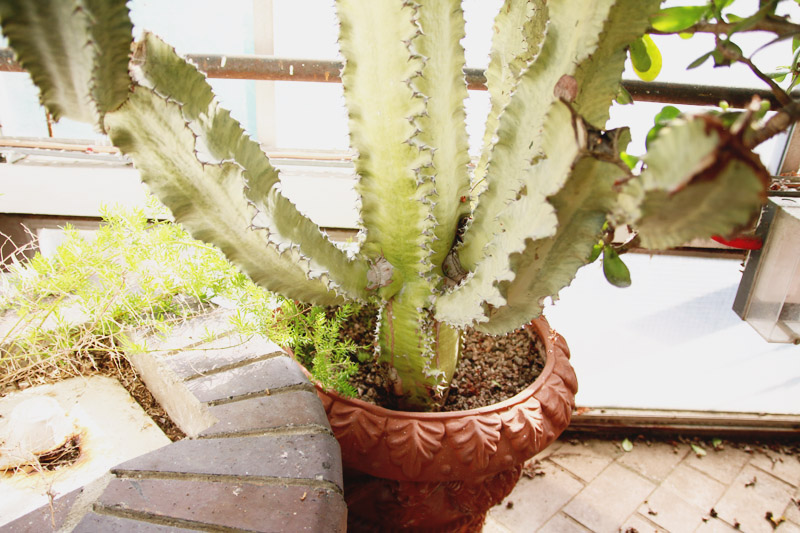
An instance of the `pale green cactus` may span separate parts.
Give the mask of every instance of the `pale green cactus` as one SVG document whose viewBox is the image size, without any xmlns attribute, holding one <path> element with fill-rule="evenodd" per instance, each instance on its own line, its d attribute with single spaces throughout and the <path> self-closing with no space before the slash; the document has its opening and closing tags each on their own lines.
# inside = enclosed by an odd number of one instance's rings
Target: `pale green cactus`
<svg viewBox="0 0 800 533">
<path fill-rule="evenodd" d="M 415 409 L 434 408 L 447 390 L 458 359 L 464 326 L 495 334 L 509 332 L 541 314 L 544 299 L 556 295 L 588 261 L 606 223 L 639 225 L 641 242 L 655 249 L 678 245 L 691 238 L 731 232 L 751 220 L 764 199 L 766 173 L 748 151 L 732 156 L 735 137 L 708 118 L 687 120 L 665 130 L 652 145 L 641 177 L 631 176 L 618 157 L 628 131 L 603 132 L 611 102 L 617 94 L 629 44 L 644 34 L 660 0 L 596 0 L 578 3 L 570 0 L 507 0 L 495 20 L 495 34 L 487 76 L 491 104 L 481 156 L 474 173 L 470 172 L 464 106 L 464 19 L 459 0 L 337 0 L 345 93 L 360 198 L 361 238 L 356 253 L 338 248 L 281 193 L 280 178 L 264 153 L 216 101 L 203 75 L 154 35 L 146 34 L 129 55 L 131 26 L 124 0 L 0 0 L 3 32 L 40 89 L 42 102 L 56 118 L 66 116 L 95 123 L 132 160 L 146 183 L 195 237 L 216 245 L 258 284 L 291 298 L 325 306 L 352 300 L 376 302 L 380 307 L 376 360 L 386 364 L 400 404 Z"/>
</svg>

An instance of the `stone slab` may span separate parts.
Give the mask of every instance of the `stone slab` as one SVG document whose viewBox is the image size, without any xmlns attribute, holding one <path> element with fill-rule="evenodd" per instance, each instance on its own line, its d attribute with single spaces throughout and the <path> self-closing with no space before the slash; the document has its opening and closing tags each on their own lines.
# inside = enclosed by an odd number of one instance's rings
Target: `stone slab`
<svg viewBox="0 0 800 533">
<path fill-rule="evenodd" d="M 52 507 L 49 505 L 45 505 L 0 527 L 0 533 L 38 533 L 60 529 L 77 499 L 84 490 L 80 488 L 74 490 L 55 499 L 52 503 Z"/>
<path fill-rule="evenodd" d="M 174 524 L 159 524 L 112 516 L 102 515 L 94 513 L 89 513 L 83 518 L 73 530 L 72 533 L 172 533 L 186 531 L 198 531 L 194 528 L 186 528 L 178 526 Z"/>
<path fill-rule="evenodd" d="M 316 393 L 302 390 L 292 390 L 267 396 L 257 397 L 209 407 L 209 413 L 220 421 L 200 434 L 202 438 L 216 435 L 255 432 L 271 429 L 313 425 L 327 428 L 329 425 L 326 414 Z"/>
<path fill-rule="evenodd" d="M 111 482 L 98 502 L 107 512 L 130 511 L 161 517 L 184 520 L 198 521 L 208 525 L 264 532 L 284 531 L 289 532 L 344 532 L 346 528 L 346 508 L 342 495 L 332 490 L 309 486 L 261 485 L 248 484 L 245 479 L 238 483 L 167 479 L 118 479 Z"/>
<path fill-rule="evenodd" d="M 93 376 L 89 378 L 78 377 L 53 384 L 30 388 L 0 399 L 0 427 L 12 409 L 21 402 L 29 398 L 44 397 L 55 399 L 71 419 L 80 435 L 81 456 L 72 465 L 35 474 L 10 473 L 0 477 L 0 523 L 6 523 L 49 503 L 48 492 L 58 497 L 68 493 L 105 475 L 111 466 L 167 445 L 170 441 L 117 381 L 103 376 Z"/>
<path fill-rule="evenodd" d="M 758 450 L 751 459 L 750 464 L 757 467 L 786 482 L 796 487 L 800 487 L 800 458 L 795 455 L 789 455 L 780 451 L 768 450 Z"/>
<path fill-rule="evenodd" d="M 592 532 L 576 522 L 568 516 L 561 513 L 559 513 L 554 516 L 541 528 L 536 533 L 590 533 Z"/>
<path fill-rule="evenodd" d="M 661 486 L 638 508 L 639 515 L 647 516 L 649 520 L 661 526 L 664 530 L 677 532 L 684 531 L 690 532 L 695 530 L 703 523 L 702 518 L 707 516 L 707 511 L 694 506 L 683 499 L 682 494 L 678 493 L 667 487 Z"/>
<path fill-rule="evenodd" d="M 612 462 L 623 453 L 613 442 L 594 439 L 572 442 L 564 445 L 548 457 L 550 459 L 586 482 L 590 482 L 596 477 Z"/>
<path fill-rule="evenodd" d="M 663 481 L 683 459 L 689 451 L 689 447 L 683 444 L 676 446 L 661 442 L 653 442 L 649 444 L 637 440 L 630 451 L 623 454 L 617 459 L 617 463 L 627 466 L 638 473 L 655 482 Z"/>
<path fill-rule="evenodd" d="M 249 361 L 255 361 L 271 354 L 285 354 L 278 345 L 264 337 L 257 336 L 243 340 L 237 335 L 230 335 L 182 352 L 172 355 L 161 355 L 166 365 L 181 379 L 191 379 L 215 372 L 222 368 L 237 365 L 245 364 Z"/>
<path fill-rule="evenodd" d="M 647 499 L 655 487 L 652 482 L 618 464 L 611 464 L 568 504 L 563 508 L 564 512 L 589 529 L 598 533 L 617 531 L 619 525 L 639 507 L 643 501 Z"/>
<path fill-rule="evenodd" d="M 497 522 L 512 531 L 534 531 L 546 522 L 584 488 L 584 484 L 559 466 L 549 461 L 544 461 L 541 465 L 542 476 L 537 476 L 532 479 L 522 477 L 512 493 L 500 504 L 490 510 L 489 515 Z"/>
<path fill-rule="evenodd" d="M 328 481 L 342 488 L 342 474 L 339 444 L 331 434 L 276 435 L 245 437 L 217 438 L 178 441 L 168 446 L 119 465 L 113 469 L 114 473 L 124 472 L 126 476 L 132 476 L 137 471 L 218 476 L 253 476 L 265 478 L 280 478 L 302 480 Z"/>
<path fill-rule="evenodd" d="M 680 463 L 664 481 L 661 485 L 681 494 L 684 500 L 708 514 L 725 492 L 726 486 L 720 482 L 684 463 Z"/>
<path fill-rule="evenodd" d="M 791 501 L 795 489 L 786 483 L 748 464 L 739 474 L 726 491 L 722 498 L 715 507 L 719 517 L 729 524 L 734 525 L 739 522 L 743 531 L 759 533 L 771 533 L 773 529 L 769 521 L 765 519 L 765 513 L 770 512 L 777 517 L 781 516 Z"/>
<path fill-rule="evenodd" d="M 280 356 L 222 372 L 198 378 L 187 382 L 187 387 L 200 402 L 215 402 L 255 394 L 267 394 L 270 390 L 285 387 L 309 384 L 308 380 L 300 369 L 299 365 L 287 356 Z"/>
<path fill-rule="evenodd" d="M 737 477 L 744 465 L 749 462 L 751 455 L 735 448 L 727 447 L 725 449 L 719 450 L 707 450 L 706 456 L 698 456 L 692 452 L 687 458 L 685 462 L 688 465 L 707 474 L 711 477 L 725 484 L 730 484 Z"/>
<path fill-rule="evenodd" d="M 213 336 L 221 337 L 231 333 L 235 329 L 230 320 L 233 311 L 220 308 L 206 315 L 195 317 L 173 328 L 165 334 L 156 334 L 144 332 L 138 330 L 130 332 L 133 341 L 138 344 L 144 343 L 147 351 L 156 352 L 174 352 L 190 346 L 198 345 Z"/>
</svg>

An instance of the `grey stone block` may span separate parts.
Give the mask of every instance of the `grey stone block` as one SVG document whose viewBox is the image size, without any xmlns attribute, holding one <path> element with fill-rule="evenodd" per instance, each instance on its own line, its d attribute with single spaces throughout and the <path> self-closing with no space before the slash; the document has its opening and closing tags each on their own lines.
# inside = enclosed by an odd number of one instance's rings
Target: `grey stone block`
<svg viewBox="0 0 800 533">
<path fill-rule="evenodd" d="M 214 439 L 183 440 L 119 465 L 111 471 L 127 477 L 134 477 L 137 471 L 218 476 L 232 476 L 321 481 L 326 481 L 342 487 L 341 455 L 338 443 L 331 434 L 301 434 L 297 435 L 275 435 Z"/>
</svg>

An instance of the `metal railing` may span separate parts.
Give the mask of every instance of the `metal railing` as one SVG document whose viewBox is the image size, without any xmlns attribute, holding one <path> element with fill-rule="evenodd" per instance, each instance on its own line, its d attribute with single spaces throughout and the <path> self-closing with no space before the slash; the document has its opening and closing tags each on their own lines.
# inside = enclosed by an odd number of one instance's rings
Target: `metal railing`
<svg viewBox="0 0 800 533">
<path fill-rule="evenodd" d="M 341 83 L 340 73 L 343 66 L 341 62 L 332 60 L 298 59 L 253 55 L 190 54 L 186 57 L 210 78 L 283 81 L 296 81 L 334 83 Z M 655 82 L 644 82 L 636 80 L 623 80 L 622 84 L 634 100 L 667 103 L 704 106 L 708 105 L 717 106 L 722 99 L 735 108 L 743 108 L 749 103 L 754 95 L 771 102 L 772 107 L 779 107 L 776 97 L 766 89 Z M 483 69 L 464 68 L 465 78 L 469 90 L 486 90 L 486 80 Z M 0 49 L 0 72 L 23 72 L 22 68 L 15 60 L 13 52 L 9 49 Z M 798 99 L 800 94 L 794 94 Z"/>
</svg>

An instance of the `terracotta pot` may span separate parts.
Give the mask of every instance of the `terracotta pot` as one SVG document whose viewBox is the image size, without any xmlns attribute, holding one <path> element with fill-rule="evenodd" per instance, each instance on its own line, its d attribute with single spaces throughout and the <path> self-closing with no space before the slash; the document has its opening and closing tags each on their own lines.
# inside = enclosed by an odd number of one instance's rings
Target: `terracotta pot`
<svg viewBox="0 0 800 533">
<path fill-rule="evenodd" d="M 569 352 L 565 340 L 550 328 L 545 319 L 539 318 L 527 326 L 527 331 L 544 344 L 546 363 L 540 376 L 520 394 L 494 405 L 465 411 L 434 413 L 393 411 L 356 399 L 343 398 L 331 392 L 317 389 L 336 437 L 340 443 L 345 471 L 345 496 L 348 506 L 348 531 L 480 531 L 487 511 L 510 493 L 520 476 L 523 463 L 553 442 L 569 424 L 577 386 L 575 374 L 568 360 Z"/>
</svg>

